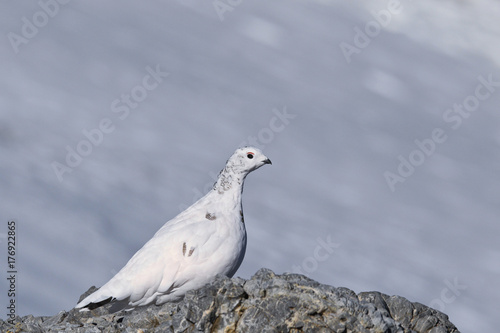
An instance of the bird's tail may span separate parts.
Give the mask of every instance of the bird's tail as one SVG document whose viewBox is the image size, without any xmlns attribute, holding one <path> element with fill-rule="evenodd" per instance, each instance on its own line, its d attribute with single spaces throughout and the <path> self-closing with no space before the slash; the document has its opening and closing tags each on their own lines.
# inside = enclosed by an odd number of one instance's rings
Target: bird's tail
<svg viewBox="0 0 500 333">
<path fill-rule="evenodd" d="M 125 308 L 128 306 L 128 299 L 118 300 L 114 297 L 109 294 L 112 294 L 108 292 L 105 287 L 102 287 L 86 297 L 77 304 L 74 308 L 80 309 L 80 311 L 84 311 L 93 310 L 109 303 L 114 303 L 110 310 L 113 312 L 115 312 Z"/>
</svg>

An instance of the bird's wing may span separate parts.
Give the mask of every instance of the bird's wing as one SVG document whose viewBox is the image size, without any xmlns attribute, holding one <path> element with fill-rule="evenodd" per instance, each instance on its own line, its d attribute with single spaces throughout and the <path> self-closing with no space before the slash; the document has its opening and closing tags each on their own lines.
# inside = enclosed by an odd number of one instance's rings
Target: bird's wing
<svg viewBox="0 0 500 333">
<path fill-rule="evenodd" d="M 212 251 L 208 248 L 200 252 L 201 247 L 207 243 L 211 237 L 217 237 L 217 226 L 206 219 L 195 221 L 186 221 L 186 223 L 173 223 L 170 228 L 168 223 L 162 227 L 129 261 L 115 276 L 97 291 L 90 295 L 77 305 L 77 308 L 85 307 L 92 303 L 98 303 L 108 299 L 119 301 L 126 300 L 134 306 L 149 304 L 159 294 L 169 293 L 185 283 L 192 277 L 183 275 L 186 267 L 201 264 L 208 259 L 206 255 Z"/>
</svg>

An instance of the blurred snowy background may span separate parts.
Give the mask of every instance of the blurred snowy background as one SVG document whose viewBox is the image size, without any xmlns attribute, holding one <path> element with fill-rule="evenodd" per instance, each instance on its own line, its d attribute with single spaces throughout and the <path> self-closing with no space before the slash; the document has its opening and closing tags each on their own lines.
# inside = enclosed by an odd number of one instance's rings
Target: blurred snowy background
<svg viewBox="0 0 500 333">
<path fill-rule="evenodd" d="M 74 306 L 80 294 L 92 285 L 101 286 L 167 221 L 207 191 L 232 151 L 245 142 L 259 145 L 274 163 L 248 177 L 243 200 L 249 241 L 246 258 L 236 276 L 247 278 L 264 266 L 277 272 L 300 271 L 323 283 L 350 288 L 357 292 L 374 290 L 403 296 L 444 311 L 462 332 L 493 332 L 499 327 L 497 302 L 500 297 L 500 148 L 500 3 L 492 0 L 458 1 L 204 1 L 39 1 L 1 1 L 0 10 L 1 47 L 0 52 L 0 187 L 1 253 L 6 253 L 7 220 L 17 221 L 18 314 L 51 315 Z M 7 306 L 4 277 L 0 299 Z M 2 270 L 7 272 L 6 254 L 0 258 Z"/>
</svg>

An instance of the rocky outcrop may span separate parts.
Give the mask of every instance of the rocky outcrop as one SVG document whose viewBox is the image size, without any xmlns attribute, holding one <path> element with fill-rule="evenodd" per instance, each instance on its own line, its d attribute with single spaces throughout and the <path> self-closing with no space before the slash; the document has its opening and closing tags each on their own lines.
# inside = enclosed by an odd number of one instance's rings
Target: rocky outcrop
<svg viewBox="0 0 500 333">
<path fill-rule="evenodd" d="M 420 332 L 432 333 L 459 332 L 445 314 L 418 303 L 413 303 L 402 297 L 385 295 L 378 292 L 364 292 L 357 294 L 347 288 L 337 288 L 319 283 L 304 276 L 296 274 L 275 275 L 271 270 L 261 269 L 250 279 L 218 277 L 215 281 L 198 290 L 189 292 L 182 301 L 175 303 L 167 303 L 160 306 L 151 305 L 128 312 L 109 313 L 109 305 L 87 312 L 80 312 L 74 309 L 67 312 L 63 311 L 53 317 L 34 317 L 30 315 L 16 319 L 15 326 L 0 321 L 0 331 L 57 332 L 243 332 Z M 94 291 L 94 287 L 81 296 L 83 297 Z"/>
</svg>

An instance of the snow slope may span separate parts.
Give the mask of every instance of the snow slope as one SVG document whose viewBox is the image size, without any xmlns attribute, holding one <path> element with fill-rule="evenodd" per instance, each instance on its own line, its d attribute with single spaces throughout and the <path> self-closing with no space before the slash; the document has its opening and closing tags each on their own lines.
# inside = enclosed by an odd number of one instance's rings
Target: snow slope
<svg viewBox="0 0 500 333">
<path fill-rule="evenodd" d="M 71 1 L 43 0 L 39 2 L 0 2 L 0 27 L 3 37 L 0 52 L 0 175 L 0 246 L 6 251 L 7 220 L 17 222 L 17 314 L 49 315 L 74 306 L 88 286 L 105 284 L 164 223 L 207 191 L 234 148 L 245 143 L 259 145 L 274 165 L 249 176 L 243 197 L 248 235 L 247 255 L 237 275 L 247 278 L 262 266 L 278 272 L 300 271 L 321 282 L 362 291 L 373 290 L 400 295 L 444 311 L 462 332 L 493 332 L 498 325 L 495 306 L 500 296 L 499 196 L 500 88 L 498 15 L 500 6 L 496 1 L 315 1 L 242 1 L 218 11 L 212 2 Z M 0 264 L 5 273 L 7 256 L 1 255 Z M 80 152 L 80 158 L 73 155 L 66 161 L 68 151 Z M 2 305 L 9 301 L 2 287 Z M 391 172 L 392 188 L 385 178 Z M 413 161 L 416 166 L 397 166 Z M 346 44 L 352 53 L 345 57 Z"/>
</svg>

